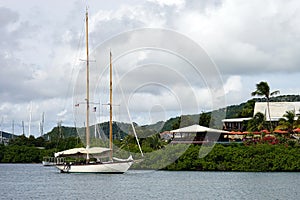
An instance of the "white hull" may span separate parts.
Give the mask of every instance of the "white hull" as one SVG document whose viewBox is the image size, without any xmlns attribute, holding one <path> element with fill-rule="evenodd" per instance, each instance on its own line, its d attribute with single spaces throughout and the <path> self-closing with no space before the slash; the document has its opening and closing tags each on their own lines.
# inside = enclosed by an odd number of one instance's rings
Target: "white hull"
<svg viewBox="0 0 300 200">
<path fill-rule="evenodd" d="M 103 163 L 80 164 L 72 164 L 66 165 L 68 164 L 61 164 L 55 166 L 63 173 L 123 173 L 127 171 L 130 168 L 134 161 L 131 159 L 129 159 L 125 161 L 107 162 Z"/>
</svg>

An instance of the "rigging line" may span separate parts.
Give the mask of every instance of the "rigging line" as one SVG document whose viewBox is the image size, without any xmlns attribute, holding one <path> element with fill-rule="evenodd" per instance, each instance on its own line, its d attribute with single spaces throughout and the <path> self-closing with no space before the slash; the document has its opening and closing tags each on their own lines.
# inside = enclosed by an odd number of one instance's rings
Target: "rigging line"
<svg viewBox="0 0 300 200">
<path fill-rule="evenodd" d="M 77 44 L 76 53 L 73 59 L 72 65 L 72 69 L 70 79 L 67 88 L 67 92 L 66 92 L 64 108 L 68 107 L 67 106 L 67 99 L 71 92 L 71 85 L 72 85 L 74 80 L 75 68 L 78 64 L 78 59 L 82 53 L 83 50 L 82 47 L 83 42 L 82 39 L 84 35 L 84 23 L 82 23 L 81 33 L 79 39 L 78 43 Z M 84 19 L 83 20 L 84 22 Z"/>
<path fill-rule="evenodd" d="M 83 22 L 81 26 L 82 26 L 80 35 L 79 36 L 79 41 L 78 41 L 74 57 L 73 57 L 71 74 L 68 82 L 67 91 L 65 96 L 65 100 L 63 110 L 66 110 L 67 106 L 68 103 L 69 105 L 69 101 L 67 101 L 68 97 L 71 96 L 71 92 L 73 91 L 74 94 L 74 89 L 75 88 L 71 89 L 71 87 L 75 81 L 74 79 L 76 79 L 73 77 L 78 77 L 73 74 L 75 74 L 75 70 L 79 63 L 77 58 L 79 58 L 82 53 L 83 49 L 82 48 L 84 32 L 84 27 L 85 19 L 83 18 L 82 20 Z M 79 135 L 79 134 L 76 128 L 77 135 Z M 75 124 L 75 120 L 73 118 L 73 120 Z M 58 142 L 60 141 L 57 141 L 57 145 L 58 147 Z M 73 108 L 73 107 L 74 106 L 70 107 Z M 78 71 L 77 74 L 79 73 Z M 73 105 L 73 102 L 72 103 Z"/>
<path fill-rule="evenodd" d="M 131 126 L 133 130 L 133 132 L 135 136 L 136 141 L 138 145 L 140 152 L 142 156 L 143 158 L 144 156 L 144 155 L 142 151 L 141 146 L 138 139 L 137 135 L 132 119 L 131 115 L 129 111 L 128 105 L 125 100 L 125 97 L 124 92 L 121 86 L 118 87 L 120 88 L 122 97 L 125 103 L 126 110 L 130 121 Z M 117 70 L 115 67 L 114 69 L 116 76 L 117 79 L 120 80 L 118 75 Z M 119 83 L 118 85 L 120 85 Z"/>
</svg>

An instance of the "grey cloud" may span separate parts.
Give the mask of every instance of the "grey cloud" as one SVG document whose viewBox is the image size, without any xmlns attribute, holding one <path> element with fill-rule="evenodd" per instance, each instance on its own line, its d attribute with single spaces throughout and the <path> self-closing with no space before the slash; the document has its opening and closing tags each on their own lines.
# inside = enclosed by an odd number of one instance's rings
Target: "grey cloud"
<svg viewBox="0 0 300 200">
<path fill-rule="evenodd" d="M 18 12 L 15 12 L 9 9 L 4 7 L 0 7 L 0 22 L 2 26 L 0 27 L 4 27 L 6 26 L 10 23 L 16 22 L 18 20 L 19 16 L 17 13 Z"/>
<path fill-rule="evenodd" d="M 299 4 L 294 1 L 285 1 L 269 2 L 253 1 L 245 3 L 237 2 L 233 4 L 228 1 L 224 1 L 222 7 L 216 8 L 209 16 L 199 12 L 191 25 L 198 21 L 202 22 L 195 33 L 191 33 L 192 28 L 186 31 L 192 35 L 192 38 L 201 43 L 207 50 L 219 67 L 223 74 L 243 74 L 272 73 L 276 71 L 287 72 L 295 72 L 299 71 L 299 57 L 297 55 L 300 50 L 299 39 L 300 30 L 296 24 L 299 24 Z M 187 12 L 182 16 L 191 14 Z M 189 23 L 186 19 L 185 23 Z"/>
<path fill-rule="evenodd" d="M 91 57 L 97 62 L 91 64 L 91 68 L 95 67 L 91 74 L 91 81 L 97 84 L 91 86 L 92 92 L 96 87 L 103 89 L 108 83 L 97 83 L 99 76 L 106 76 L 102 73 L 108 65 L 109 48 L 112 49 L 115 67 L 119 73 L 124 91 L 127 96 L 138 87 L 145 83 L 161 83 L 173 89 L 175 93 L 185 95 L 184 101 L 189 101 L 188 96 L 194 92 L 188 89 L 189 83 L 205 100 L 209 98 L 208 92 L 201 92 L 207 89 L 207 83 L 214 87 L 223 83 L 214 84 L 214 78 L 221 79 L 235 74 L 252 76 L 260 74 L 259 78 L 276 73 L 298 73 L 300 61 L 298 54 L 300 50 L 299 6 L 298 1 L 236 1 L 206 0 L 202 1 L 190 0 L 181 6 L 162 6 L 152 1 L 126 1 L 111 2 L 103 1 L 91 2 L 90 27 L 90 49 L 95 49 L 96 55 L 100 44 L 99 54 Z M 84 16 L 85 9 L 82 1 L 61 2 L 65 7 L 60 10 L 55 8 L 56 2 L 46 4 L 30 5 L 26 3 L 26 9 L 16 12 L 9 8 L 1 7 L 0 12 L 0 82 L 1 102 L 10 101 L 12 104 L 8 106 L 4 113 L 7 117 L 13 104 L 26 105 L 35 98 L 37 103 L 48 107 L 48 120 L 56 121 L 56 114 L 63 109 L 60 104 L 63 100 L 56 97 L 70 99 L 71 94 L 66 94 L 68 89 L 73 65 L 74 54 L 78 51 L 78 42 L 81 36 L 84 42 Z M 195 45 L 202 47 L 206 50 L 202 55 L 208 53 L 217 65 L 216 70 L 211 72 L 210 66 L 200 62 L 199 49 L 194 50 L 191 44 L 184 44 L 169 35 L 170 44 L 165 44 L 165 40 L 154 34 L 145 34 L 140 38 L 130 35 L 118 38 L 118 34 L 146 27 L 163 28 L 176 31 L 195 41 Z M 158 85 L 150 84 L 136 91 L 136 97 L 145 97 L 153 100 L 147 104 L 156 103 L 156 98 L 162 101 L 171 95 Z M 179 51 L 182 57 L 177 57 L 168 52 L 153 51 L 148 55 L 149 50 L 138 49 L 134 52 L 126 52 L 139 47 L 138 43 L 151 40 L 156 37 L 157 47 L 172 48 Z M 78 98 L 73 100 L 84 101 L 85 95 L 83 91 L 85 76 L 78 76 L 74 91 L 79 93 Z M 200 67 L 198 74 L 182 59 L 186 56 Z M 78 74 L 84 73 L 84 62 L 79 66 L 75 66 L 75 71 L 82 67 L 82 71 Z M 63 120 L 72 122 L 69 112 Z M 31 16 L 33 21 L 28 21 L 28 16 L 24 17 L 24 13 Z M 106 43 L 112 37 L 116 37 L 112 43 Z M 122 47 L 130 44 L 132 49 Z M 83 41 L 81 48 L 85 49 Z M 236 99 L 240 98 L 237 93 Z M 145 42 L 145 46 L 150 44 Z"/>
<path fill-rule="evenodd" d="M 3 54 L 5 50 L 6 49 L 11 47 L 12 45 L 15 49 L 17 47 L 18 43 L 17 39 L 15 39 L 16 31 L 9 31 L 9 25 L 16 23 L 19 18 L 19 17 L 18 13 L 14 12 L 8 8 L 0 7 L 0 25 L 1 23 L 0 30 L 1 39 L 0 42 L 0 48 L 1 46 L 0 52 Z"/>
<path fill-rule="evenodd" d="M 198 11 L 205 12 L 205 9 L 212 8 L 210 9 L 214 9 L 220 7 L 222 4 L 223 0 L 200 0 L 202 1 L 196 0 L 186 0 L 185 3 L 185 7 L 188 9 L 194 10 L 197 9 Z"/>
</svg>

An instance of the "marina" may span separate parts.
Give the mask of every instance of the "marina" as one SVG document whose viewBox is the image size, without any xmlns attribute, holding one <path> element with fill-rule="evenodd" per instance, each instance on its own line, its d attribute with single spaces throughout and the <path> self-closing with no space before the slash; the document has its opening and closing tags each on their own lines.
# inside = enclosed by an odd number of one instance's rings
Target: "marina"
<svg viewBox="0 0 300 200">
<path fill-rule="evenodd" d="M 300 199 L 300 98 L 299 37 L 300 1 L 244 1 L 222 0 L 213 1 L 161 0 L 131 1 L 91 1 L 83 0 L 57 1 L 11 0 L 2 2 L 0 6 L 0 171 L 0 199 L 40 199 L 44 200 L 63 199 L 121 199 L 130 200 L 223 199 L 238 200 L 242 199 L 285 200 Z"/>
</svg>

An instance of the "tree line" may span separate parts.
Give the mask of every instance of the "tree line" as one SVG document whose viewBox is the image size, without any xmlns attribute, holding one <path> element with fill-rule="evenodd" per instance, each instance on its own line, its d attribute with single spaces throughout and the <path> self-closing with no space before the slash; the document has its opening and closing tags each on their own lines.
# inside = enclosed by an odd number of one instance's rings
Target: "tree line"
<svg viewBox="0 0 300 200">
<path fill-rule="evenodd" d="M 229 144 L 225 145 L 217 144 L 212 149 L 204 158 L 199 157 L 200 148 L 208 148 L 200 145 L 184 145 L 180 144 L 174 145 L 169 144 L 161 139 L 158 134 L 156 134 L 140 140 L 145 157 L 142 162 L 135 163 L 132 168 L 135 169 L 183 170 L 212 171 L 300 171 L 300 145 L 296 142 L 279 140 L 275 145 L 268 140 L 261 140 L 255 143 Z M 59 143 L 47 141 L 42 138 L 35 138 L 32 136 L 28 138 L 24 136 L 19 136 L 11 141 L 8 146 L 0 145 L 0 162 L 5 163 L 40 163 L 44 156 L 53 156 L 54 152 L 60 151 L 65 149 L 84 146 L 77 138 L 71 137 L 61 139 Z M 116 150 L 116 154 L 123 155 L 130 153 L 137 159 L 141 158 L 134 136 L 129 135 L 122 140 L 114 140 Z"/>
<path fill-rule="evenodd" d="M 199 115 L 188 115 L 169 119 L 167 122 L 159 122 L 153 125 L 140 127 L 136 124 L 138 135 L 141 136 L 139 140 L 146 155 L 143 162 L 134 164 L 133 168 L 138 169 L 154 169 L 177 170 L 211 170 L 234 171 L 299 171 L 300 164 L 299 162 L 300 148 L 298 142 L 281 136 L 274 138 L 265 137 L 258 140 L 245 141 L 243 144 L 229 144 L 225 145 L 217 144 L 207 156 L 200 158 L 199 153 L 200 148 L 206 148 L 199 145 L 170 145 L 168 141 L 163 141 L 157 131 L 172 130 L 183 126 L 182 123 L 187 126 L 196 123 L 208 127 L 211 123 L 211 112 L 203 113 Z M 44 156 L 52 156 L 56 152 L 71 148 L 84 146 L 79 137 L 75 128 L 69 127 L 55 127 L 51 132 L 42 137 L 35 138 L 31 136 L 27 138 L 24 135 L 18 136 L 11 140 L 7 146 L 0 144 L 0 162 L 11 163 L 40 163 Z M 131 125 L 114 123 L 114 130 L 118 133 L 114 137 L 114 144 L 118 155 L 131 153 L 136 158 L 140 158 L 138 146 L 132 134 L 127 134 L 122 130 L 128 130 Z M 254 131 L 258 131 L 267 128 L 272 129 L 271 125 L 267 123 L 263 114 L 258 113 L 246 124 L 247 130 Z M 295 127 L 299 126 L 300 120 L 294 122 L 295 113 L 288 110 L 279 123 L 280 128 L 286 130 L 290 131 Z M 242 105 L 242 109 L 235 111 L 238 116 L 245 117 L 250 116 L 253 112 L 255 100 L 250 100 Z M 257 85 L 257 90 L 251 94 L 256 95 L 266 95 L 266 100 L 270 102 L 270 96 L 269 87 L 264 90 L 266 94 L 257 91 L 262 89 Z M 92 138 L 91 144 L 96 142 L 97 138 Z M 106 129 L 108 124 L 104 124 L 104 133 Z M 262 85 L 267 86 L 264 82 Z M 166 163 L 169 163 L 166 167 Z"/>
<path fill-rule="evenodd" d="M 0 162 L 3 163 L 41 163 L 44 157 L 49 156 L 53 156 L 55 152 L 61 151 L 70 148 L 79 147 L 83 146 L 79 138 L 73 137 L 62 138 L 55 140 L 50 141 L 46 140 L 42 137 L 35 138 L 34 136 L 25 137 L 24 135 L 19 135 L 21 136 L 17 136 L 10 140 L 8 145 L 0 144 Z"/>
</svg>

